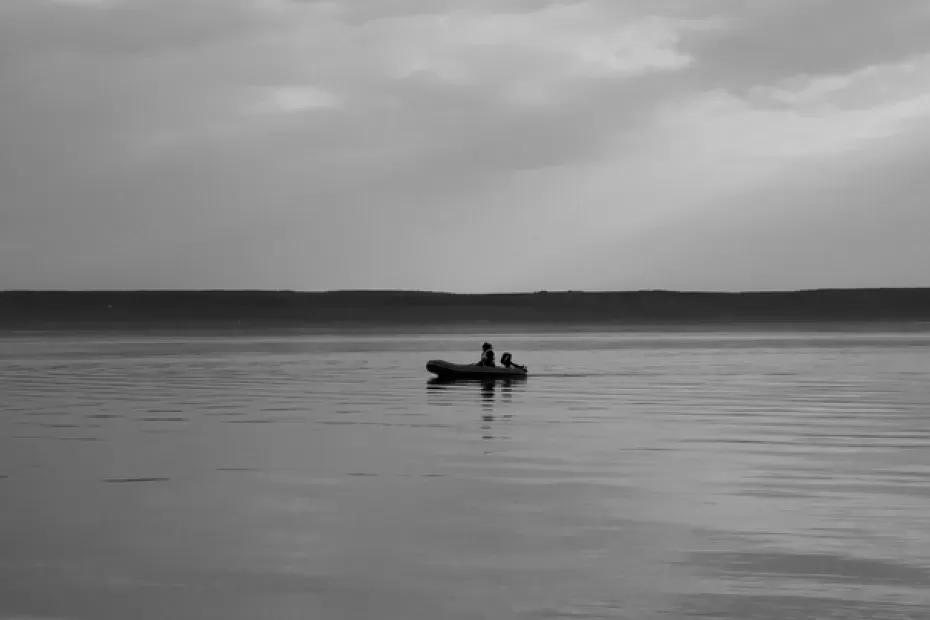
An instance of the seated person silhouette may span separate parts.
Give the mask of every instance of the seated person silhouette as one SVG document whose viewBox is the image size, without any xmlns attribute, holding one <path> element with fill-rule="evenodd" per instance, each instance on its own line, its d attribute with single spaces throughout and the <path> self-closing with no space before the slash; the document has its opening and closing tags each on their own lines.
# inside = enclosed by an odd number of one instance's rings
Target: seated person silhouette
<svg viewBox="0 0 930 620">
<path fill-rule="evenodd" d="M 517 368 L 521 370 L 526 370 L 526 367 L 518 364 L 512 361 L 512 356 L 509 352 L 505 352 L 501 357 L 501 361 L 502 365 L 506 368 Z"/>
<path fill-rule="evenodd" d="M 494 358 L 495 360 L 495 355 L 491 344 L 486 342 L 482 346 L 482 352 L 480 361 L 476 364 L 479 366 L 490 367 L 495 367 Z"/>
</svg>

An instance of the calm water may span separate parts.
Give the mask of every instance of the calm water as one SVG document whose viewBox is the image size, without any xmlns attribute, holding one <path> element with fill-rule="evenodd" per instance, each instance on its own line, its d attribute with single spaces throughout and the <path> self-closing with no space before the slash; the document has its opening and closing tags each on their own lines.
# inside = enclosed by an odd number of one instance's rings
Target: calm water
<svg viewBox="0 0 930 620">
<path fill-rule="evenodd" d="M 558 333 L 201 335 L 23 334 L 0 337 L 0 618 L 148 619 L 365 618 L 389 619 L 723 618 L 730 619 L 853 618 L 930 618 L 930 332 L 833 332 Z M 486 338 L 531 368 L 529 380 L 510 384 L 430 384 L 423 364 L 431 358 L 471 362 Z"/>
</svg>

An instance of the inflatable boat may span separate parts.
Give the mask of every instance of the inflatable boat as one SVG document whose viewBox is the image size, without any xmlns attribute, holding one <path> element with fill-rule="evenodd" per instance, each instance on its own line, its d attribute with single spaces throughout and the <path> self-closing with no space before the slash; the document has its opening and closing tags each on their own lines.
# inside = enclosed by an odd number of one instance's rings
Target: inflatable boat
<svg viewBox="0 0 930 620">
<path fill-rule="evenodd" d="M 488 367 L 475 364 L 458 364 L 440 360 L 429 360 L 426 365 L 427 370 L 443 379 L 485 379 L 508 378 L 522 378 L 527 376 L 527 369 L 515 366 L 506 367 L 502 366 Z"/>
</svg>

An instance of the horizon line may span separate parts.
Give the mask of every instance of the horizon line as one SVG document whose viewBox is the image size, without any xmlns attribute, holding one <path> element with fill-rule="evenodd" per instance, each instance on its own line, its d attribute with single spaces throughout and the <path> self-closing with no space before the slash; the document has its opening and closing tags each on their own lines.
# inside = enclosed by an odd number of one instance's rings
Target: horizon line
<svg viewBox="0 0 930 620">
<path fill-rule="evenodd" d="M 829 287 L 787 289 L 677 289 L 655 288 L 631 289 L 545 289 L 514 291 L 461 292 L 440 290 L 423 289 L 357 288 L 312 290 L 284 288 L 280 289 L 268 288 L 160 288 L 74 289 L 56 288 L 52 289 L 24 288 L 0 289 L 0 294 L 19 293 L 212 293 L 270 293 L 315 294 L 374 293 L 395 294 L 397 293 L 466 296 L 518 295 L 557 294 L 608 294 L 653 293 L 690 294 L 717 294 L 724 295 L 828 292 L 879 291 L 914 291 L 930 289 L 930 285 L 918 286 Z"/>
</svg>

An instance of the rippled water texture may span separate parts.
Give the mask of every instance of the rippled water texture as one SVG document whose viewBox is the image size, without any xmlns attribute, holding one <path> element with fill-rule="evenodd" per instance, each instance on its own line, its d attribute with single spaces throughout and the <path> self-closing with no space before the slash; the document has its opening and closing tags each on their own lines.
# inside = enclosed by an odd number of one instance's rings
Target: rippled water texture
<svg viewBox="0 0 930 620">
<path fill-rule="evenodd" d="M 930 615 L 930 332 L 734 331 L 726 332 L 619 333 L 198 335 L 28 334 L 0 335 L 0 618 L 159 619 L 354 618 L 537 618 L 914 619 Z M 524 383 L 428 383 L 425 360 L 473 361 L 486 338 L 531 369 Z"/>
</svg>

